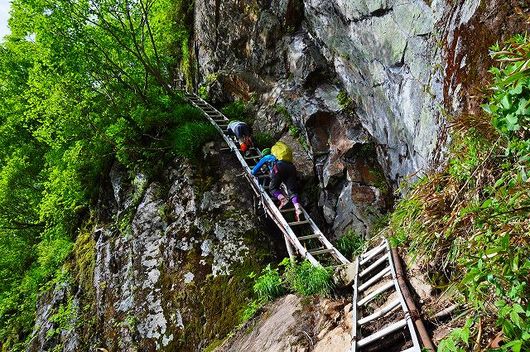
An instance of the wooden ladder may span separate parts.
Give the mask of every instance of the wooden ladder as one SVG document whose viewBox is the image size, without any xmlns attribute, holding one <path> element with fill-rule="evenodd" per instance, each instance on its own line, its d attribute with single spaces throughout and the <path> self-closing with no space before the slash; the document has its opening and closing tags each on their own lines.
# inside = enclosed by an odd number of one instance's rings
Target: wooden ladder
<svg viewBox="0 0 530 352">
<path fill-rule="evenodd" d="M 227 134 L 227 130 L 229 121 L 227 117 L 200 97 L 191 92 L 184 92 L 184 97 L 194 106 L 202 111 L 205 116 L 214 126 L 222 136 L 228 147 L 221 150 L 228 150 L 234 153 L 244 170 L 244 175 L 250 184 L 253 190 L 260 199 L 261 204 L 267 213 L 283 233 L 290 257 L 294 255 L 293 249 L 302 257 L 310 261 L 313 265 L 318 266 L 322 263 L 339 265 L 351 263 L 326 238 L 304 208 L 302 208 L 302 221 L 287 220 L 294 214 L 295 208 L 279 209 L 270 197 L 267 191 L 270 180 L 268 173 L 263 173 L 257 176 L 251 174 L 252 169 L 262 156 L 260 151 L 256 148 L 251 148 L 244 156 L 240 151 L 233 138 Z"/>
<path fill-rule="evenodd" d="M 351 352 L 372 351 L 385 351 L 389 349 L 389 344 L 401 343 L 405 348 L 401 351 L 412 352 L 422 352 L 411 316 L 399 286 L 388 240 L 384 239 L 377 245 L 366 251 L 355 260 L 356 276 L 353 287 L 353 303 L 352 314 L 353 318 L 352 333 L 352 347 Z"/>
</svg>

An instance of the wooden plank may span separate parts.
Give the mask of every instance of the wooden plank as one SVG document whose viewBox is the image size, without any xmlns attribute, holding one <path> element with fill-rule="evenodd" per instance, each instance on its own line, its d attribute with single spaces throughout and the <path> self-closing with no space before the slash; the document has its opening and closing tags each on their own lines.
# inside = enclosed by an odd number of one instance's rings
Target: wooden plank
<svg viewBox="0 0 530 352">
<path fill-rule="evenodd" d="M 333 252 L 336 249 L 332 248 L 327 248 L 325 249 L 324 249 L 313 251 L 310 250 L 309 253 L 313 255 L 317 255 L 329 253 Z"/>
<path fill-rule="evenodd" d="M 307 224 L 309 224 L 309 221 L 307 220 L 304 220 L 300 221 L 292 222 L 288 223 L 290 227 L 291 226 L 297 226 Z"/>
<path fill-rule="evenodd" d="M 310 235 L 298 237 L 299 240 L 304 241 L 302 240 L 307 240 L 311 239 L 318 238 L 322 235 L 318 234 L 313 234 L 311 235 Z"/>
</svg>

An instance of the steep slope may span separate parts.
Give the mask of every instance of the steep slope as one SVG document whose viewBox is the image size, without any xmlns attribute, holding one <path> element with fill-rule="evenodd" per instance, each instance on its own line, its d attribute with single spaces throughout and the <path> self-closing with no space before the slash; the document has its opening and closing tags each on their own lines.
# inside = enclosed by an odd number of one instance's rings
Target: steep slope
<svg viewBox="0 0 530 352">
<path fill-rule="evenodd" d="M 56 284 L 55 289 L 40 299 L 37 324 L 29 351 L 38 351 L 55 349 L 67 351 L 89 350 L 96 347 L 105 348 L 110 351 L 197 350 L 219 337 L 223 337 L 238 323 L 242 310 L 251 294 L 251 283 L 248 275 L 274 256 L 274 246 L 253 211 L 251 191 L 238 177 L 239 170 L 233 160 L 214 151 L 197 166 L 178 159 L 159 181 L 147 181 L 140 173 L 131 180 L 117 165 L 112 169 L 110 182 L 103 189 L 98 218 L 79 235 L 70 265 L 72 273 Z"/>
</svg>

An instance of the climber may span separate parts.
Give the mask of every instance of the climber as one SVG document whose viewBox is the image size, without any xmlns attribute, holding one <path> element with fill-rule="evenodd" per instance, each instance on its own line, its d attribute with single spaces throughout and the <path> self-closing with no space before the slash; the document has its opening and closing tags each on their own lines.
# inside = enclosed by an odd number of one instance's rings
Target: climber
<svg viewBox="0 0 530 352">
<path fill-rule="evenodd" d="M 229 123 L 227 130 L 227 134 L 236 138 L 240 145 L 240 149 L 244 154 L 247 150 L 253 146 L 252 137 L 251 139 L 252 129 L 244 122 L 235 120 Z"/>
<path fill-rule="evenodd" d="M 278 208 L 281 209 L 291 200 L 295 209 L 295 215 L 296 221 L 300 221 L 302 211 L 297 192 L 297 172 L 295 167 L 292 162 L 292 152 L 289 146 L 279 140 L 271 149 L 265 149 L 262 153 L 264 155 L 252 170 L 252 175 L 256 176 L 264 165 L 268 167 L 271 179 L 269 186 L 271 195 L 275 197 L 280 203 Z M 289 199 L 283 194 L 280 187 L 282 183 L 286 186 Z"/>
</svg>

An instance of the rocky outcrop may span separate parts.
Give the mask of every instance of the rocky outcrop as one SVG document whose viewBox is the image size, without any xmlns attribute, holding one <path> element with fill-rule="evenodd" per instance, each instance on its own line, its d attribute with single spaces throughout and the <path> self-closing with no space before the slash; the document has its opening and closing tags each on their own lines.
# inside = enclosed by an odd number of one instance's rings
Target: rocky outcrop
<svg viewBox="0 0 530 352">
<path fill-rule="evenodd" d="M 255 318 L 244 326 L 216 350 L 217 352 L 240 351 L 258 351 L 262 352 L 291 351 L 348 351 L 351 347 L 351 320 L 350 318 L 352 305 L 345 300 L 333 300 L 315 297 L 304 303 L 304 299 L 293 295 L 287 295 L 266 306 L 262 315 Z M 249 326 L 252 326 L 252 331 L 248 331 Z"/>
<path fill-rule="evenodd" d="M 269 131 L 279 139 L 293 126 L 301 130 L 310 166 L 305 168 L 315 170 L 320 182 L 320 201 L 326 220 L 339 236 L 348 228 L 363 233 L 369 232 L 373 220 L 391 203 L 391 188 L 403 180 L 413 179 L 442 161 L 447 138 L 445 128 L 447 115 L 464 112 L 478 105 L 473 85 L 486 78 L 488 47 L 517 28 L 524 28 L 524 18 L 517 18 L 518 1 L 489 0 L 482 3 L 478 0 L 445 1 L 401 0 L 303 0 L 234 1 L 202 0 L 195 3 L 195 37 L 200 83 L 209 89 L 209 98 L 219 104 L 235 98 L 256 100 L 256 131 Z M 359 160 L 352 160 L 349 156 L 365 146 L 371 152 L 365 155 L 372 173 L 380 176 L 369 179 L 356 177 Z M 507 34 L 501 18 L 510 18 Z"/>
<path fill-rule="evenodd" d="M 201 166 L 179 160 L 159 181 L 148 181 L 146 177 L 138 175 L 130 182 L 127 174 L 116 167 L 111 172 L 112 180 L 107 199 L 108 217 L 100 219 L 94 229 L 79 237 L 71 263 L 71 275 L 40 301 L 37 328 L 29 351 L 50 350 L 59 346 L 65 351 L 73 351 L 104 348 L 110 351 L 155 351 L 196 350 L 225 335 L 237 324 L 248 299 L 252 296 L 250 272 L 259 272 L 262 262 L 274 255 L 270 239 L 259 226 L 259 220 L 254 216 L 251 190 L 239 178 L 240 170 L 231 158 L 216 153 L 207 158 Z"/>
</svg>

